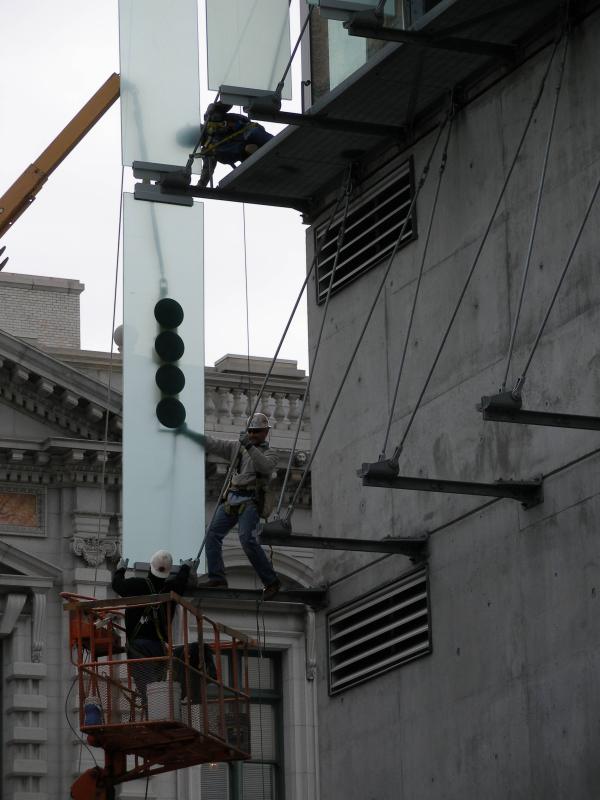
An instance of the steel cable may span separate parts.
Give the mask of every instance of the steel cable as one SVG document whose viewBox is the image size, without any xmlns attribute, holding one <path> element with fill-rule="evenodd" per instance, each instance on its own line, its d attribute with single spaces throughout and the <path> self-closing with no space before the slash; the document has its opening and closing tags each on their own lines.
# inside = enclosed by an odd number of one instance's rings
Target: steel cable
<svg viewBox="0 0 600 800">
<path fill-rule="evenodd" d="M 560 40 L 556 39 L 551 54 L 541 80 L 538 91 L 527 119 L 512 161 L 501 188 L 496 202 L 461 291 L 459 297 L 441 341 L 437 352 L 400 441 L 395 450 L 390 460 L 392 464 L 397 464 L 404 444 L 428 386 L 439 360 L 469 285 L 479 261 L 480 257 L 513 172 L 543 92 Z"/>
<path fill-rule="evenodd" d="M 438 179 L 427 232 L 411 309 L 396 383 L 380 459 L 384 459 L 387 447 L 401 380 L 412 329 L 413 322 L 427 255 L 433 223 L 435 218 L 442 180 L 445 172 L 449 142 L 454 119 L 452 115 L 449 125 L 440 164 Z"/>
<path fill-rule="evenodd" d="M 327 314 L 337 266 L 343 245 L 348 214 L 350 198 L 352 191 L 352 164 L 350 163 L 347 168 L 345 182 L 345 191 L 346 201 L 337 236 L 337 246 L 332 267 L 327 291 L 325 304 L 323 309 L 320 327 L 314 351 L 313 361 L 309 366 L 309 375 L 299 416 L 294 439 L 292 445 L 276 511 L 274 516 L 279 517 L 283 500 L 289 477 L 304 414 L 306 407 L 315 366 L 318 356 Z M 326 241 L 324 235 L 322 242 Z"/>
<path fill-rule="evenodd" d="M 500 391 L 505 390 L 512 357 L 519 320 L 523 302 L 537 228 L 550 151 L 555 125 L 556 116 L 564 73 L 569 40 L 569 36 L 565 36 L 564 48 L 561 61 L 558 80 L 555 92 L 555 96 L 547 138 L 542 168 L 529 240 L 514 323 L 512 328 L 505 369 Z"/>
<path fill-rule="evenodd" d="M 295 504 L 306 481 L 308 474 L 326 430 L 360 346 L 386 281 L 389 275 L 394 260 L 411 217 L 416 201 L 425 182 L 435 153 L 443 131 L 449 119 L 448 113 L 438 127 L 438 131 L 430 154 L 424 167 L 418 184 L 413 195 L 398 237 L 393 248 L 362 328 L 339 386 L 335 395 L 324 423 L 310 456 L 304 469 L 303 474 L 286 513 L 285 520 L 289 521 L 294 509 Z"/>
</svg>

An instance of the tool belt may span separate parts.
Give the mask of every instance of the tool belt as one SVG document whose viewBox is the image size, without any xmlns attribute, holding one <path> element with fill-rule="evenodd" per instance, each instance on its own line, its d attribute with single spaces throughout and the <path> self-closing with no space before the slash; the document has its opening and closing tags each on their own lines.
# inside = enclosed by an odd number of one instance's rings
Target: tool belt
<svg viewBox="0 0 600 800">
<path fill-rule="evenodd" d="M 227 514 L 240 516 L 245 510 L 249 503 L 253 503 L 256 504 L 256 490 L 254 489 L 246 491 L 239 491 L 230 489 L 223 501 L 223 507 Z M 235 494 L 239 497 L 246 497 L 248 498 L 239 503 L 231 504 L 228 501 L 230 494 Z"/>
</svg>

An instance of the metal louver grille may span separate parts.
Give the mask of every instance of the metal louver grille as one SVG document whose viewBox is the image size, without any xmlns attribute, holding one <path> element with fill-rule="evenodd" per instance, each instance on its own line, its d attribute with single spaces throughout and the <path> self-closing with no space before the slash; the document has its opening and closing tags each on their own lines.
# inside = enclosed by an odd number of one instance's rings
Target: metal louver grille
<svg viewBox="0 0 600 800">
<path fill-rule="evenodd" d="M 430 652 L 431 648 L 427 574 L 425 570 L 421 570 L 331 613 L 328 618 L 329 670 L 329 692 L 334 694 L 389 670 L 403 663 Z"/>
<path fill-rule="evenodd" d="M 379 181 L 354 202 L 350 203 L 343 243 L 339 255 L 331 291 L 332 295 L 373 267 L 392 251 L 407 217 L 414 191 L 412 159 L 397 167 L 392 176 Z M 327 223 L 316 230 L 316 250 L 319 254 L 317 265 L 317 302 L 322 303 L 326 298 L 338 244 L 337 240 L 344 213 L 340 212 L 327 232 Z M 401 246 L 416 238 L 416 218 L 414 206 L 402 237 Z"/>
</svg>

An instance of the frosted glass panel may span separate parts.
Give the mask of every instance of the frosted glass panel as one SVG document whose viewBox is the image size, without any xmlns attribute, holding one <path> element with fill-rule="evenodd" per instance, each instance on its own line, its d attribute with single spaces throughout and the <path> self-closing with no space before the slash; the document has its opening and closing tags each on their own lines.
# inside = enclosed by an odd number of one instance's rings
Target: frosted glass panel
<svg viewBox="0 0 600 800">
<path fill-rule="evenodd" d="M 223 84 L 232 86 L 273 91 L 282 77 L 290 56 L 289 15 L 288 0 L 206 0 L 208 68 L 209 89 L 216 90 Z M 291 99 L 291 80 L 288 72 L 282 96 Z"/>
<path fill-rule="evenodd" d="M 161 426 L 156 416 L 156 405 L 163 396 L 154 379 L 160 362 L 154 348 L 156 336 L 161 330 L 154 316 L 156 302 L 164 296 L 177 300 L 185 315 L 175 331 L 183 341 L 185 350 L 178 363 L 185 377 L 185 385 L 178 395 L 187 413 L 186 422 L 192 430 L 203 432 L 204 422 L 203 208 L 201 203 L 186 207 L 138 201 L 130 194 L 124 195 L 124 347 L 123 554 L 132 561 L 148 561 L 153 552 L 163 548 L 171 551 L 175 560 L 196 556 L 204 530 L 204 454 L 199 445 Z"/>
<path fill-rule="evenodd" d="M 329 65 L 330 87 L 335 87 L 367 61 L 367 44 L 366 39 L 359 37 L 353 37 L 349 36 L 341 21 L 328 20 Z"/>
<path fill-rule="evenodd" d="M 135 160 L 184 165 L 197 137 L 200 123 L 199 69 L 197 0 L 119 0 L 122 156 L 124 166 Z"/>
</svg>

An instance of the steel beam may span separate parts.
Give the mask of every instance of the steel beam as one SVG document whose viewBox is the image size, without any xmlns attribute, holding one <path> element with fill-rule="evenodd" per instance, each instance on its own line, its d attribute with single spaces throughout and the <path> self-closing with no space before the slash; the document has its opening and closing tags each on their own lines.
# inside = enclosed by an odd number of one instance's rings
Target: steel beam
<svg viewBox="0 0 600 800">
<path fill-rule="evenodd" d="M 134 197 L 139 200 L 192 206 L 194 197 L 288 208 L 293 208 L 304 214 L 308 213 L 310 208 L 310 199 L 270 195 L 215 188 L 202 188 L 190 185 L 191 175 L 182 167 L 178 166 L 136 161 L 133 165 L 134 176 L 143 180 L 134 185 Z"/>
<path fill-rule="evenodd" d="M 321 609 L 326 606 L 328 601 L 328 595 L 326 587 L 317 588 L 303 588 L 283 589 L 266 602 L 270 603 L 275 602 L 298 603 Z M 262 590 L 240 589 L 230 587 L 228 588 L 197 588 L 186 593 L 196 598 L 214 601 L 228 600 L 248 602 L 254 605 L 262 600 Z"/>
<path fill-rule="evenodd" d="M 252 104 L 248 108 L 248 113 L 252 119 L 280 124 L 293 125 L 299 127 L 310 127 L 328 130 L 389 138 L 404 138 L 406 132 L 402 126 L 398 126 L 329 117 L 323 114 L 303 114 L 271 110 Z"/>
<path fill-rule="evenodd" d="M 600 417 L 562 413 L 558 412 L 525 410 L 521 409 L 522 401 L 520 397 L 514 398 L 511 392 L 504 392 L 494 396 L 483 397 L 479 407 L 483 414 L 483 419 L 487 421 L 498 421 L 519 424 L 536 425 L 588 430 L 600 430 Z"/>
<path fill-rule="evenodd" d="M 261 543 L 265 545 L 279 546 L 314 549 L 337 550 L 396 554 L 404 555 L 410 558 L 426 557 L 427 551 L 428 536 L 419 537 L 393 538 L 378 540 L 359 539 L 355 538 L 327 537 L 296 534 L 292 535 L 268 531 L 263 528 L 260 537 Z"/>
<path fill-rule="evenodd" d="M 484 496 L 514 499 L 520 501 L 525 508 L 530 508 L 542 502 L 543 496 L 541 479 L 530 481 L 509 481 L 499 480 L 493 483 L 469 482 L 439 479 L 405 477 L 397 475 L 397 468 L 388 461 L 381 461 L 373 463 L 364 463 L 358 473 L 362 480 L 363 486 L 372 487 L 421 491 Z"/>
<path fill-rule="evenodd" d="M 357 20 L 344 24 L 350 36 L 397 42 L 430 49 L 439 49 L 462 52 L 498 58 L 511 61 L 515 58 L 517 51 L 516 46 L 476 40 L 462 37 L 431 35 L 416 31 L 412 31 L 362 23 Z"/>
</svg>

